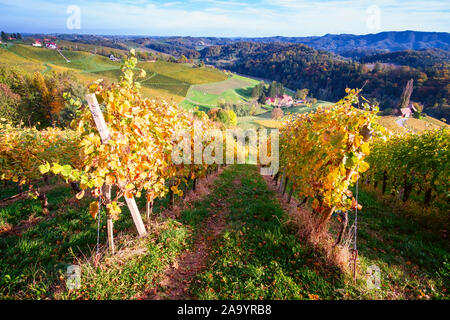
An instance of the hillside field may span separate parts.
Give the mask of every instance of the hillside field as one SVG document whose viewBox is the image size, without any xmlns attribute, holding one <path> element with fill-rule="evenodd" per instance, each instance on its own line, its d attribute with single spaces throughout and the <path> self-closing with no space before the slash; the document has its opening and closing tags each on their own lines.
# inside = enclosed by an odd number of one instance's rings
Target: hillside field
<svg viewBox="0 0 450 320">
<path fill-rule="evenodd" d="M 72 71 L 76 73 L 82 81 L 88 82 L 93 81 L 99 78 L 105 78 L 113 81 L 117 80 L 121 73 L 120 68 L 121 63 L 113 61 L 103 56 L 81 51 L 73 51 L 61 50 L 62 55 L 56 51 L 43 48 L 35 48 L 30 46 L 19 44 L 0 47 L 0 66 L 4 65 L 17 67 L 29 72 L 34 72 L 38 71 L 44 73 L 52 70 L 57 71 Z M 154 62 L 143 62 L 139 63 L 138 67 L 144 69 L 147 74 L 146 78 L 141 80 L 144 95 L 149 97 L 157 95 L 166 99 L 172 99 L 176 102 L 181 102 L 184 98 L 192 85 L 200 85 L 215 82 L 220 82 L 225 80 L 229 77 L 224 73 L 216 69 L 207 67 L 199 68 L 194 68 L 188 65 L 160 61 Z M 66 62 L 65 56 L 70 62 Z"/>
<path fill-rule="evenodd" d="M 182 106 L 188 109 L 196 107 L 203 111 L 207 111 L 212 108 L 217 106 L 219 100 L 223 100 L 234 103 L 241 102 L 246 102 L 250 100 L 252 88 L 259 83 L 259 81 L 233 74 L 232 77 L 220 82 L 214 83 L 194 85 L 189 90 L 184 101 L 182 102 Z"/>
</svg>

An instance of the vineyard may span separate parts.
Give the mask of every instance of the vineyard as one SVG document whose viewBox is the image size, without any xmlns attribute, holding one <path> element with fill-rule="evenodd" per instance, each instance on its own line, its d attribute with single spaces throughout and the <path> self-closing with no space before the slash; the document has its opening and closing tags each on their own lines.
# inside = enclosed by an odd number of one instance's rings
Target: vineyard
<svg viewBox="0 0 450 320">
<path fill-rule="evenodd" d="M 279 171 L 270 176 L 261 176 L 257 170 L 270 164 L 260 157 L 262 148 L 275 156 L 274 136 L 258 141 L 258 163 L 250 163 L 250 147 L 245 155 L 246 164 L 224 166 L 222 162 L 197 161 L 190 147 L 199 144 L 215 157 L 238 153 L 239 144 L 215 136 L 211 144 L 195 132 L 221 132 L 226 128 L 201 113 L 187 111 L 159 98 L 143 98 L 141 90 L 160 66 L 140 68 L 133 51 L 122 67 L 119 81 L 110 85 L 100 80 L 90 83 L 87 103 L 66 95 L 67 102 L 76 107 L 77 115 L 70 129 L 50 128 L 41 130 L 21 124 L 16 126 L 2 120 L 0 124 L 0 178 L 3 182 L 0 205 L 0 299 L 43 298 L 66 299 L 446 299 L 449 282 L 449 250 L 446 235 L 448 225 L 449 166 L 448 129 L 391 137 L 378 122 L 378 109 L 365 102 L 358 90 L 347 90 L 347 96 L 335 104 L 290 115 L 281 127 L 279 143 Z M 74 289 L 66 288 L 64 270 L 70 263 L 82 266 L 81 287 Z M 382 270 L 382 282 L 378 289 L 367 288 L 366 268 L 374 264 Z M 424 209 L 416 220 L 404 215 L 405 210 L 420 204 Z M 194 82 L 191 75 L 175 68 L 171 72 L 184 81 Z M 181 142 L 191 151 L 186 159 L 178 148 Z M 360 249 L 356 250 L 357 230 L 361 236 Z M 432 223 L 423 225 L 422 221 L 432 217 Z M 390 194 L 390 206 L 383 203 Z M 176 157 L 184 157 L 184 162 L 177 162 Z M 217 76 L 205 70 L 212 79 Z M 223 148 L 212 148 L 218 142 Z"/>
<path fill-rule="evenodd" d="M 61 72 L 64 71 L 74 71 L 81 80 L 89 83 L 101 77 L 109 80 L 112 82 L 118 80 L 121 74 L 120 66 L 119 62 L 112 61 L 106 57 L 82 51 L 78 51 L 62 50 L 62 54 L 70 60 L 70 64 L 55 50 L 50 50 L 17 44 L 5 49 L 0 48 L 0 65 L 19 68 L 28 72 L 34 72 L 38 71 L 46 73 L 52 70 Z M 178 102 L 182 101 L 191 85 L 205 84 L 223 81 L 227 79 L 227 75 L 217 70 L 209 68 L 193 68 L 184 64 L 172 63 L 159 60 L 155 62 L 148 62 L 142 61 L 138 63 L 137 67 L 145 70 L 148 75 L 145 79 L 141 79 L 142 87 L 142 93 L 146 96 L 159 96 L 164 97 L 167 101 L 173 99 Z M 63 42 L 61 45 L 67 46 L 68 42 Z M 84 47 L 80 45 L 80 49 Z"/>
</svg>

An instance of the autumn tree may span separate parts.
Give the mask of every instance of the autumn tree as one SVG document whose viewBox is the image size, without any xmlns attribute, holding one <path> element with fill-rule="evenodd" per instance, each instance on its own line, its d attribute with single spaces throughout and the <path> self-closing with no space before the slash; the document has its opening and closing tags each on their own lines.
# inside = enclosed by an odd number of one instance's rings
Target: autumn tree
<svg viewBox="0 0 450 320">
<path fill-rule="evenodd" d="M 13 123 L 18 123 L 20 119 L 20 112 L 19 108 L 21 103 L 21 99 L 20 95 L 16 94 L 10 89 L 8 85 L 0 83 L 0 117 L 8 120 Z"/>
<path fill-rule="evenodd" d="M 296 91 L 296 93 L 295 98 L 301 100 L 307 99 L 305 98 L 307 97 L 309 93 L 309 89 L 305 88 L 304 89 L 300 89 Z"/>
</svg>

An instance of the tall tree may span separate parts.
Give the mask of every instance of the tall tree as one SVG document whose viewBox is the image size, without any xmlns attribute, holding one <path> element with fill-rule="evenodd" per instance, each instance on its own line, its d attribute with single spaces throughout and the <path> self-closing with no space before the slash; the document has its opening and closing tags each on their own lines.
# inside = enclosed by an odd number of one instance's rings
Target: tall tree
<svg viewBox="0 0 450 320">
<path fill-rule="evenodd" d="M 400 103 L 400 108 L 407 108 L 410 102 L 410 98 L 412 94 L 413 90 L 413 84 L 414 80 L 412 79 L 410 79 L 407 83 L 405 87 L 401 96 Z"/>
<path fill-rule="evenodd" d="M 3 31 L 1 31 L 1 37 L 2 41 L 7 41 L 8 39 L 8 34 Z"/>
<path fill-rule="evenodd" d="M 259 98 L 263 92 L 264 89 L 263 84 L 264 83 L 260 83 L 256 85 L 252 90 L 252 97 L 255 98 Z"/>
</svg>

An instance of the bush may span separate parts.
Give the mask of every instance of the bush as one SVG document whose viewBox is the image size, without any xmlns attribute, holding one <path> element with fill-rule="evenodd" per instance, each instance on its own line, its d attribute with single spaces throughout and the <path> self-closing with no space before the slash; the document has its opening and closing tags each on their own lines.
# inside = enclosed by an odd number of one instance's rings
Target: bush
<svg viewBox="0 0 450 320">
<path fill-rule="evenodd" d="M 246 104 L 243 103 L 233 104 L 233 110 L 236 114 L 237 116 L 241 117 L 245 116 L 249 116 L 250 114 L 250 106 Z"/>
<path fill-rule="evenodd" d="M 198 118 L 199 119 L 204 119 L 208 117 L 208 116 L 204 111 L 198 110 L 197 108 L 193 110 L 193 112 L 194 116 Z"/>
<path fill-rule="evenodd" d="M 219 110 L 222 110 L 218 108 L 213 108 L 208 111 L 208 117 L 213 121 L 218 121 L 218 114 Z"/>
<path fill-rule="evenodd" d="M 250 110 L 249 115 L 253 116 L 258 114 L 262 112 L 261 107 L 259 103 L 255 103 L 251 106 Z"/>
<path fill-rule="evenodd" d="M 392 108 L 387 108 L 385 109 L 380 112 L 382 114 L 380 115 L 385 115 L 385 116 L 389 115 L 393 115 L 393 111 L 394 112 Z"/>
<path fill-rule="evenodd" d="M 272 119 L 281 119 L 284 115 L 284 114 L 281 108 L 277 107 L 272 110 Z"/>
<path fill-rule="evenodd" d="M 19 120 L 19 107 L 21 103 L 21 97 L 17 94 L 16 94 L 10 89 L 8 85 L 0 83 L 0 118 L 4 118 L 16 124 Z"/>
<path fill-rule="evenodd" d="M 226 126 L 236 126 L 237 124 L 237 117 L 234 111 L 232 110 L 226 110 L 220 109 L 217 114 L 217 116 L 220 122 L 221 122 Z"/>
<path fill-rule="evenodd" d="M 416 112 L 418 111 L 414 112 L 413 117 L 417 119 L 422 119 L 423 118 L 421 112 Z"/>
</svg>

